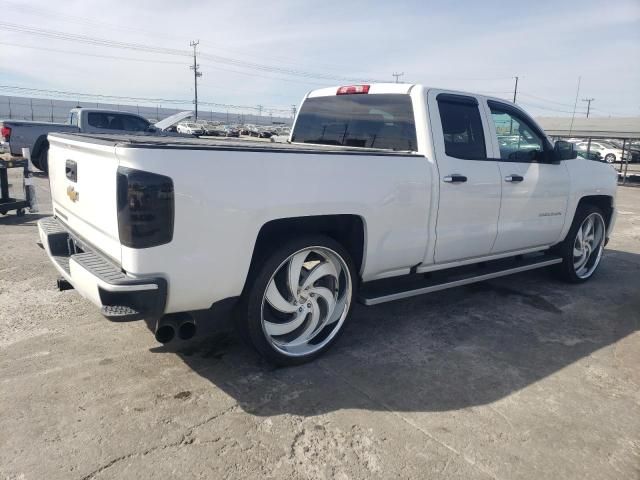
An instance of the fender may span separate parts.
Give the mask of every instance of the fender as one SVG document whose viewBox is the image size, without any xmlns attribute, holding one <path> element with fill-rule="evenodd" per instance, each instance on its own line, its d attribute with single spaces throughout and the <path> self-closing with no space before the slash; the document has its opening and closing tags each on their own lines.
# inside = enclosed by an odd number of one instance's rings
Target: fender
<svg viewBox="0 0 640 480">
<path fill-rule="evenodd" d="M 560 237 L 560 241 L 564 240 L 570 228 L 577 208 L 581 200 L 587 197 L 610 197 L 612 211 L 607 228 L 607 237 L 609 236 L 615 222 L 615 196 L 617 184 L 617 173 L 610 165 L 590 160 L 582 159 L 565 160 L 569 172 L 570 182 L 570 192 L 567 207 L 567 221 L 564 226 Z"/>
</svg>

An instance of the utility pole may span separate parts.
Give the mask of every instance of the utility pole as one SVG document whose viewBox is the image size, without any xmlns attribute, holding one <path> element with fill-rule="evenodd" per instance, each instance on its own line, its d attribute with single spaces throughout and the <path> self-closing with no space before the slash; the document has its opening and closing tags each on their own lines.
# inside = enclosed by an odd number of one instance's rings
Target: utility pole
<svg viewBox="0 0 640 480">
<path fill-rule="evenodd" d="M 260 118 L 262 115 L 263 105 L 257 105 L 257 108 L 259 115 Z"/>
<path fill-rule="evenodd" d="M 297 110 L 297 105 L 293 104 L 295 105 L 292 105 L 292 119 L 294 119 L 294 121 L 296 116 Z"/>
<path fill-rule="evenodd" d="M 513 99 L 514 104 L 516 102 L 517 94 L 518 83 L 519 77 L 517 76 L 515 76 L 515 83 Z"/>
<path fill-rule="evenodd" d="M 198 98 L 197 87 L 198 77 L 202 77 L 202 73 L 199 70 L 199 65 L 197 62 L 197 47 L 199 43 L 199 40 L 195 41 L 191 41 L 189 46 L 193 47 L 193 65 L 189 68 L 194 71 L 194 93 L 195 115 L 195 119 L 198 120 Z"/>
<path fill-rule="evenodd" d="M 395 72 L 391 75 L 394 77 L 395 77 L 395 83 L 399 83 L 399 77 L 404 76 L 404 72 L 399 73 Z"/>
<path fill-rule="evenodd" d="M 590 110 L 590 106 L 591 102 L 595 100 L 595 98 L 586 98 L 581 100 L 584 102 L 587 102 L 588 104 L 586 115 L 586 118 L 589 118 Z"/>
</svg>

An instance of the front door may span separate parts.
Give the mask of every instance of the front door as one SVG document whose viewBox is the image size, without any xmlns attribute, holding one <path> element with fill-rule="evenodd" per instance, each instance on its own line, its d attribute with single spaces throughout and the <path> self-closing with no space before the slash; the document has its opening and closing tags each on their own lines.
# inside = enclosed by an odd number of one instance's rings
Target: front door
<svg viewBox="0 0 640 480">
<path fill-rule="evenodd" d="M 491 253 L 497 254 L 512 251 L 551 245 L 558 241 L 565 221 L 570 182 L 567 168 L 563 162 L 552 163 L 550 157 L 552 146 L 538 126 L 528 116 L 511 105 L 489 100 L 487 105 L 492 119 L 491 127 L 495 148 L 494 156 L 499 160 L 500 175 L 503 183 L 502 190 L 502 199 L 498 224 L 498 234 Z"/>
<path fill-rule="evenodd" d="M 433 141 L 439 174 L 439 203 L 437 215 L 434 262 L 439 264 L 489 255 L 496 237 L 501 193 L 501 177 L 497 161 L 488 159 L 487 147 L 491 145 L 487 118 L 482 114 L 476 97 L 442 92 L 431 90 L 428 99 Z"/>
</svg>

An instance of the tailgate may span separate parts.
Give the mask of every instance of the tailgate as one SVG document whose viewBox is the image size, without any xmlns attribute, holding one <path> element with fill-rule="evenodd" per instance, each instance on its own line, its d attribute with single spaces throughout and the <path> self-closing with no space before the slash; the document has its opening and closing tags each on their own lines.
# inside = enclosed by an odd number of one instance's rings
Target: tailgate
<svg viewBox="0 0 640 480">
<path fill-rule="evenodd" d="M 82 239 L 120 264 L 121 258 L 121 248 L 118 231 L 117 208 L 117 171 L 119 163 L 115 153 L 115 143 L 96 141 L 87 138 L 58 136 L 54 134 L 48 137 L 50 145 L 49 154 L 49 174 L 54 215 L 57 217 Z"/>
</svg>

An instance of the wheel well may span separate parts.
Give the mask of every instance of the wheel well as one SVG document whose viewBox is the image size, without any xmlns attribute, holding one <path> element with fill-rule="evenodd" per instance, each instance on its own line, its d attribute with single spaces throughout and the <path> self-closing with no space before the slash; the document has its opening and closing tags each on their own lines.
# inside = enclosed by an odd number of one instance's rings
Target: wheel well
<svg viewBox="0 0 640 480">
<path fill-rule="evenodd" d="M 49 144 L 47 139 L 47 135 L 40 135 L 35 142 L 33 147 L 33 151 L 31 152 L 32 158 L 40 156 L 44 151 L 48 150 Z"/>
<path fill-rule="evenodd" d="M 612 197 L 604 195 L 595 195 L 591 196 L 588 196 L 581 198 L 578 204 L 577 209 L 582 205 L 592 205 L 598 207 L 603 213 L 606 226 L 608 228 L 612 217 L 613 211 L 613 201 Z"/>
<path fill-rule="evenodd" d="M 267 255 L 285 241 L 295 235 L 318 234 L 325 234 L 338 242 L 349 252 L 357 270 L 359 272 L 362 266 L 364 251 L 364 225 L 361 216 L 344 214 L 345 215 L 328 215 L 297 217 L 278 219 L 268 222 L 262 226 L 258 234 L 251 260 L 248 279 L 252 274 L 255 268 L 260 265 Z"/>
</svg>

